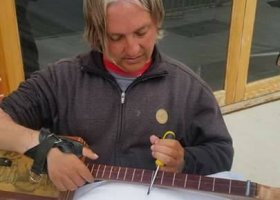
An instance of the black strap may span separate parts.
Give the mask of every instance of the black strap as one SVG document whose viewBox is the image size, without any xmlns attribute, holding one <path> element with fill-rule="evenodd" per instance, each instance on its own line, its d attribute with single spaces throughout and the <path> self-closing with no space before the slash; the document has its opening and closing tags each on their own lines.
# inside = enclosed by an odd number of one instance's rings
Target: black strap
<svg viewBox="0 0 280 200">
<path fill-rule="evenodd" d="M 59 148 L 62 152 L 66 153 L 70 153 L 74 154 L 78 157 L 82 157 L 82 152 L 83 146 L 82 144 L 78 142 L 64 137 L 58 136 L 50 132 L 48 129 L 43 128 L 40 130 L 39 141 L 40 143 L 36 146 L 32 148 L 25 152 L 25 155 L 33 159 L 33 163 L 30 171 L 38 175 L 45 173 L 47 173 L 47 155 L 50 149 L 55 147 Z"/>
</svg>

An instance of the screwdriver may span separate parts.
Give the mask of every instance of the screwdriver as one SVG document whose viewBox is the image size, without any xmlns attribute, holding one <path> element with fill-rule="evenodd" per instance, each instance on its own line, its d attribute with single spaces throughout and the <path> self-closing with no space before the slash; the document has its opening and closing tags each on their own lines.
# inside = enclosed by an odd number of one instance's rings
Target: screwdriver
<svg viewBox="0 0 280 200">
<path fill-rule="evenodd" d="M 148 189 L 147 195 L 149 195 L 155 180 L 158 172 L 160 168 L 160 167 L 164 166 L 164 163 L 161 161 L 157 159 L 155 162 L 155 163 L 157 167 L 155 172 L 152 177 L 151 182 Z M 164 134 L 162 139 L 175 139 L 175 133 L 172 131 L 166 131 Z"/>
</svg>

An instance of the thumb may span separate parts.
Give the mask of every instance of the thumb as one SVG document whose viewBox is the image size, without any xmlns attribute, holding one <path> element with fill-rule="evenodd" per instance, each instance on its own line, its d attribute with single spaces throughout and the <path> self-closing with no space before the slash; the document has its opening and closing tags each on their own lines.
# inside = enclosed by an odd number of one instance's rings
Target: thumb
<svg viewBox="0 0 280 200">
<path fill-rule="evenodd" d="M 153 135 L 152 136 L 151 134 L 150 139 L 151 144 L 153 144 L 157 143 L 157 142 L 159 139 L 157 136 Z"/>
<path fill-rule="evenodd" d="M 84 156 L 93 160 L 96 160 L 98 157 L 99 156 L 90 149 L 86 147 L 83 147 L 83 156 Z"/>
</svg>

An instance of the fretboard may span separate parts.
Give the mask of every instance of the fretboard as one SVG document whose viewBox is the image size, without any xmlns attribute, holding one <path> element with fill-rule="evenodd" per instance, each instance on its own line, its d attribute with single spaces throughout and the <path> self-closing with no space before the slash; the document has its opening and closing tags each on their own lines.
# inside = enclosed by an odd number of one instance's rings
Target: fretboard
<svg viewBox="0 0 280 200">
<path fill-rule="evenodd" d="M 204 176 L 194 175 L 179 173 L 175 173 L 159 171 L 155 180 L 154 185 L 167 187 L 182 188 L 192 190 L 207 192 L 211 192 L 229 195 L 235 195 L 245 197 L 252 197 L 252 198 L 256 196 L 257 184 L 252 182 L 250 182 L 226 179 L 209 177 Z M 150 170 L 112 166 L 97 164 L 88 164 L 88 167 L 93 175 L 97 180 L 114 180 L 126 182 L 130 182 L 144 184 L 150 184 L 152 175 L 153 175 L 154 171 Z"/>
</svg>

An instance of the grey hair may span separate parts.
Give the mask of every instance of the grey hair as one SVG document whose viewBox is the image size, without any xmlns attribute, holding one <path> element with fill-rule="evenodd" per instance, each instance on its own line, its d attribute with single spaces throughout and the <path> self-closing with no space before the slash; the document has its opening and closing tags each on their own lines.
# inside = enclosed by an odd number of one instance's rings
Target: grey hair
<svg viewBox="0 0 280 200">
<path fill-rule="evenodd" d="M 85 24 L 84 36 L 89 43 L 91 44 L 92 48 L 102 52 L 104 50 L 106 38 L 106 12 L 107 8 L 111 3 L 119 1 L 127 1 L 139 4 L 143 6 L 151 15 L 153 19 L 157 22 L 158 28 L 158 38 L 161 38 L 162 34 L 161 28 L 164 18 L 164 9 L 162 0 L 83 0 L 83 10 L 84 14 Z"/>
</svg>

